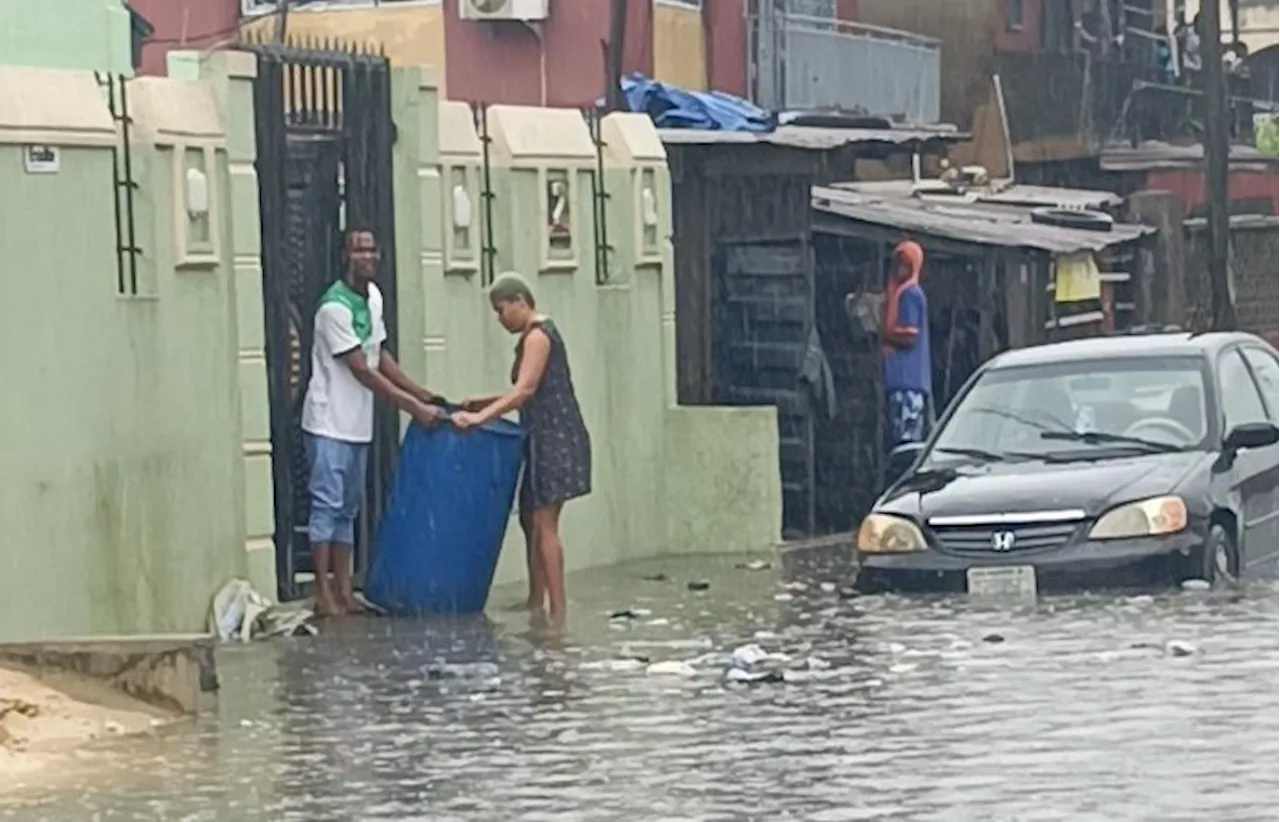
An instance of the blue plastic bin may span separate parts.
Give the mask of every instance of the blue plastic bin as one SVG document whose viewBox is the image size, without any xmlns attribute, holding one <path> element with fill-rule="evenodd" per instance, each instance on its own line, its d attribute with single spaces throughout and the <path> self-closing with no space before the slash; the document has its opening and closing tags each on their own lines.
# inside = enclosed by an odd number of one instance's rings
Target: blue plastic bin
<svg viewBox="0 0 1280 822">
<path fill-rule="evenodd" d="M 475 613 L 484 610 L 513 503 L 523 454 L 523 430 L 514 423 L 498 419 L 466 434 L 445 423 L 429 430 L 412 423 L 404 439 L 384 516 L 376 532 L 375 551 L 366 583 L 368 599 L 398 615 Z"/>
</svg>

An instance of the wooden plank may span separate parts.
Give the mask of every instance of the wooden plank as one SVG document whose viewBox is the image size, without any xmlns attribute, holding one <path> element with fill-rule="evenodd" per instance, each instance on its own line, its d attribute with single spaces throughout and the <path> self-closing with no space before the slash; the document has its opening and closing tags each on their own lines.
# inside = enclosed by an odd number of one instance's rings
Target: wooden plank
<svg viewBox="0 0 1280 822">
<path fill-rule="evenodd" d="M 1081 325 L 1100 322 L 1104 320 L 1104 312 L 1099 310 L 1082 313 L 1062 316 L 1052 319 L 1044 325 L 1046 329 L 1075 327 Z"/>
</svg>

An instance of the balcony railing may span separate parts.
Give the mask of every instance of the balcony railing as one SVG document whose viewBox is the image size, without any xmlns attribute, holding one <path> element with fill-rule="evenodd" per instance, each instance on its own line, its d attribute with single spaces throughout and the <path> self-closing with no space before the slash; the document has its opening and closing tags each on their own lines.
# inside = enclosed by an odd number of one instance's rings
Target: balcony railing
<svg viewBox="0 0 1280 822">
<path fill-rule="evenodd" d="M 913 33 L 837 20 L 782 12 L 767 0 L 757 3 L 748 17 L 748 77 L 754 102 L 771 110 L 804 109 L 833 109 L 922 123 L 938 122 L 940 111 L 940 42 Z"/>
<path fill-rule="evenodd" d="M 1050 146 L 1059 157 L 1091 155 L 1105 145 L 1155 140 L 1176 143 L 1197 143 L 1204 135 L 1200 84 L 1164 77 L 1156 66 L 1142 62 L 1100 58 L 1083 52 L 1059 53 L 1003 53 L 997 60 L 1015 151 L 1038 144 L 1040 148 L 1025 148 L 1029 157 Z M 1254 113 L 1275 110 L 1275 103 L 1251 99 L 1251 90 L 1233 81 L 1228 102 L 1231 138 L 1236 142 L 1250 142 Z"/>
</svg>

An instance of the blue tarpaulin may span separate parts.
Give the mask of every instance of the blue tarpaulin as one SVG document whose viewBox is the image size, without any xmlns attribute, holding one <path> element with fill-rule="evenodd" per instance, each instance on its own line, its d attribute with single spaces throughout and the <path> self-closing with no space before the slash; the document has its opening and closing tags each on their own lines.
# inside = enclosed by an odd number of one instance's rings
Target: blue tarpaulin
<svg viewBox="0 0 1280 822">
<path fill-rule="evenodd" d="M 776 117 L 745 99 L 722 92 L 694 92 L 681 89 L 638 74 L 632 74 L 622 79 L 621 84 L 630 111 L 647 113 L 658 128 L 677 128 L 753 132 L 769 132 L 777 127 Z"/>
</svg>

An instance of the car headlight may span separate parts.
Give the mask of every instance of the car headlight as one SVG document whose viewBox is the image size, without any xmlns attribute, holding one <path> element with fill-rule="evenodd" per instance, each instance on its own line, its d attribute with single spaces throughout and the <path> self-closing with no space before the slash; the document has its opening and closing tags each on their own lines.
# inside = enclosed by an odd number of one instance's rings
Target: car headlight
<svg viewBox="0 0 1280 822">
<path fill-rule="evenodd" d="M 861 553 L 906 553 L 924 550 L 928 547 L 923 534 L 915 524 L 906 518 L 885 514 L 872 513 L 863 520 L 856 537 L 856 548 Z"/>
<path fill-rule="evenodd" d="M 1183 530 L 1187 525 L 1187 510 L 1184 502 L 1179 496 L 1161 496 L 1128 503 L 1112 509 L 1101 516 L 1089 532 L 1090 538 L 1098 540 L 1172 534 Z"/>
</svg>

